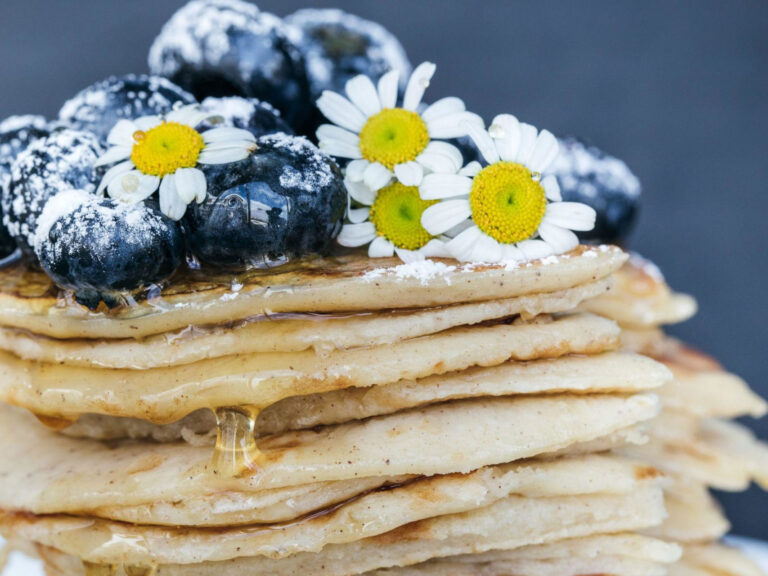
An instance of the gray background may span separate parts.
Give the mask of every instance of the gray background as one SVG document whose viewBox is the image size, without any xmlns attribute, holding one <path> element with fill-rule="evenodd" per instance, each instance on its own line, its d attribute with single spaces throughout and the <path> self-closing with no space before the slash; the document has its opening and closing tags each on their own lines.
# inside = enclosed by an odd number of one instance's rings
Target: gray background
<svg viewBox="0 0 768 576">
<path fill-rule="evenodd" d="M 503 1 L 435 0 L 361 1 L 261 0 L 260 8 L 282 15 L 305 6 L 339 6 L 382 23 L 398 35 L 415 63 L 429 58 L 439 65 L 430 96 L 461 95 L 470 108 L 487 118 L 504 111 L 561 135 L 578 134 L 625 160 L 641 179 L 645 190 L 643 213 L 630 245 L 659 264 L 674 288 L 696 294 L 702 309 L 696 318 L 671 331 L 714 355 L 768 396 L 768 362 L 765 341 L 768 226 L 768 2 L 757 0 L 589 0 Z M 32 112 L 53 115 L 65 99 L 84 86 L 111 74 L 146 71 L 146 51 L 162 24 L 182 2 L 178 0 L 0 0 L 0 118 L 13 113 Z M 756 491 L 724 497 L 737 532 L 768 538 L 768 495 Z M 768 419 L 750 425 L 768 438 Z"/>
</svg>

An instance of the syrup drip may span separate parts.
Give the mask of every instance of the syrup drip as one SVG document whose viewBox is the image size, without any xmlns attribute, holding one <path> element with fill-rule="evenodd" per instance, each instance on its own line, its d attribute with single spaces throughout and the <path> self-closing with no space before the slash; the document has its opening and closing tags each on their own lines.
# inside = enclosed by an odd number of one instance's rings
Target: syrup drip
<svg viewBox="0 0 768 576">
<path fill-rule="evenodd" d="M 85 562 L 84 564 L 85 576 L 116 576 L 118 567 L 115 565 L 93 564 Z"/>
<path fill-rule="evenodd" d="M 226 407 L 216 409 L 217 425 L 217 438 L 212 465 L 214 473 L 226 477 L 238 477 L 257 470 L 259 462 L 264 458 L 257 445 L 255 435 L 256 422 L 259 414 L 259 409 L 253 406 L 241 406 L 239 407 Z"/>
<path fill-rule="evenodd" d="M 57 431 L 63 430 L 71 426 L 76 420 L 73 420 L 62 418 L 48 416 L 39 414 L 35 414 L 36 418 L 45 426 L 50 429 Z"/>
</svg>

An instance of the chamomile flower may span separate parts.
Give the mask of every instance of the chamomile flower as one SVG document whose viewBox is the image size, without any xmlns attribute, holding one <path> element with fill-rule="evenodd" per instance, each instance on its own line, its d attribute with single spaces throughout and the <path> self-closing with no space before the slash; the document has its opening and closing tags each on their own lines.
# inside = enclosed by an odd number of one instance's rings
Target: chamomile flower
<svg viewBox="0 0 768 576">
<path fill-rule="evenodd" d="M 195 104 L 176 109 L 164 117 L 147 116 L 132 120 L 120 120 L 108 135 L 109 149 L 97 160 L 95 167 L 117 163 L 106 172 L 98 188 L 98 193 L 107 192 L 110 197 L 126 203 L 135 203 L 143 201 L 159 189 L 160 210 L 173 221 L 181 219 L 192 201 L 203 202 L 207 193 L 206 177 L 197 165 L 204 164 L 228 164 L 246 158 L 255 147 L 255 138 L 249 131 L 230 127 L 215 128 L 201 133 L 195 128 L 203 122 L 216 116 L 200 110 Z"/>
<path fill-rule="evenodd" d="M 574 231 L 587 231 L 593 228 L 596 214 L 592 208 L 581 203 L 563 202 L 556 177 L 545 174 L 558 153 L 558 141 L 551 133 L 520 122 L 512 115 L 498 115 L 487 131 L 467 124 L 468 132 L 488 164 L 471 163 L 455 175 L 431 174 L 426 176 L 421 186 L 421 196 L 424 201 L 440 201 L 427 207 L 422 214 L 422 225 L 429 234 L 452 236 L 445 246 L 451 256 L 461 261 L 488 262 L 531 260 L 570 251 L 580 243 Z"/>
<path fill-rule="evenodd" d="M 467 112 L 462 100 L 452 97 L 440 99 L 419 113 L 423 96 L 436 69 L 434 64 L 426 62 L 418 66 L 410 77 L 401 106 L 397 106 L 399 71 L 392 70 L 380 78 L 376 86 L 368 76 L 360 75 L 349 80 L 345 86 L 346 97 L 326 90 L 317 101 L 317 108 L 333 123 L 320 126 L 317 133 L 320 148 L 330 155 L 351 160 L 346 169 L 347 180 L 363 183 L 375 192 L 388 185 L 394 178 L 406 187 L 419 186 L 425 173 L 456 173 L 463 164 L 461 154 L 457 148 L 445 142 L 435 141 L 466 135 L 466 124 L 482 127 L 482 121 L 477 115 Z"/>
<path fill-rule="evenodd" d="M 447 252 L 442 241 L 433 237 L 421 226 L 421 218 L 424 210 L 436 202 L 422 200 L 417 186 L 408 186 L 396 180 L 377 191 L 373 191 L 363 183 L 346 181 L 350 201 L 356 202 L 362 208 L 348 209 L 347 216 L 348 222 L 343 226 L 337 241 L 343 246 L 354 248 L 367 245 L 369 257 L 390 257 L 396 254 L 405 262 L 424 259 L 428 257 L 448 257 Z"/>
</svg>

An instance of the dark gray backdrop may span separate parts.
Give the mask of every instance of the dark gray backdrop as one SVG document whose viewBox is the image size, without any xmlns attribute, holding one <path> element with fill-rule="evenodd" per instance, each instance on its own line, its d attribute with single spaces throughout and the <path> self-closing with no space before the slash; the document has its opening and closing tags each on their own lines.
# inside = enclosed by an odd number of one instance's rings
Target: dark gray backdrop
<svg viewBox="0 0 768 576">
<path fill-rule="evenodd" d="M 768 216 L 768 2 L 760 0 L 578 0 L 517 1 L 421 0 L 359 1 L 261 0 L 260 8 L 282 15 L 305 6 L 339 6 L 382 23 L 399 36 L 415 63 L 429 58 L 439 65 L 429 96 L 458 95 L 487 119 L 502 111 L 559 134 L 578 134 L 626 160 L 645 185 L 643 212 L 631 246 L 659 263 L 673 287 L 696 294 L 702 309 L 697 317 L 672 331 L 713 354 L 768 396 L 766 343 L 767 220 Z M 146 52 L 158 29 L 183 0 L 0 0 L 0 118 L 13 113 L 33 112 L 53 115 L 65 99 L 85 85 L 112 74 L 146 71 Z M 768 538 L 768 496 L 756 490 L 747 494 L 724 497 L 737 532 Z M 768 438 L 768 421 L 749 424 Z"/>
</svg>

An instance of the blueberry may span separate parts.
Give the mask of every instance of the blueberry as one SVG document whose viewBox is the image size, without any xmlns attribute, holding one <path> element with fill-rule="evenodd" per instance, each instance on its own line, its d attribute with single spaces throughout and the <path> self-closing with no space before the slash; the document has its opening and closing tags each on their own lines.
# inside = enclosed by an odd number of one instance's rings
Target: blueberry
<svg viewBox="0 0 768 576">
<path fill-rule="evenodd" d="M 120 300 L 119 295 L 128 292 L 132 292 L 167 279 L 177 270 L 183 260 L 185 248 L 180 226 L 164 216 L 153 202 L 125 204 L 80 190 L 69 190 L 54 196 L 48 203 L 40 218 L 38 230 L 34 240 L 35 251 L 44 270 L 60 287 L 73 290 L 80 302 L 94 308 L 100 300 L 110 303 Z"/>
<path fill-rule="evenodd" d="M 200 100 L 209 96 L 238 96 L 256 98 L 270 103 L 280 110 L 288 123 L 294 126 L 303 122 L 308 114 L 309 90 L 304 61 L 300 53 L 286 35 L 286 28 L 280 19 L 271 14 L 259 11 L 255 5 L 239 0 L 193 0 L 176 12 L 166 24 L 154 42 L 149 55 L 149 68 L 155 74 L 165 76 L 191 92 Z"/>
<path fill-rule="evenodd" d="M 304 133 L 313 135 L 317 127 L 325 121 L 321 113 L 313 106 L 325 89 L 343 93 L 346 82 L 353 77 L 362 74 L 370 77 L 375 81 L 389 70 L 396 69 L 400 71 L 401 88 L 404 88 L 411 70 L 411 65 L 404 49 L 396 37 L 379 24 L 336 9 L 303 9 L 285 18 L 291 29 L 291 37 L 305 57 L 312 101 L 313 116 L 309 124 L 304 127 Z"/>
<path fill-rule="evenodd" d="M 31 243 L 37 227 L 37 221 L 49 199 L 60 192 L 72 189 L 91 191 L 95 190 L 98 178 L 93 166 L 102 151 L 96 136 L 90 133 L 69 129 L 57 129 L 45 138 L 37 140 L 18 156 L 12 166 L 10 185 L 2 191 L 0 201 L 3 214 L 3 224 L 25 254 L 32 257 Z"/>
<path fill-rule="evenodd" d="M 590 232 L 577 233 L 582 240 L 610 243 L 620 243 L 625 240 L 632 228 L 638 214 L 641 189 L 640 182 L 623 161 L 608 154 L 573 137 L 560 140 L 560 153 L 552 168 L 558 179 L 564 200 L 586 203 L 597 211 L 596 227 Z"/>
<path fill-rule="evenodd" d="M 111 77 L 86 88 L 64 104 L 59 113 L 59 119 L 64 125 L 96 134 L 102 143 L 106 142 L 107 136 L 119 119 L 133 119 L 143 116 L 166 114 L 171 111 L 176 103 L 189 104 L 195 103 L 194 97 L 166 79 L 158 76 L 136 75 L 128 75 L 120 77 Z"/>
<path fill-rule="evenodd" d="M 191 205 L 186 217 L 188 237 L 192 252 L 202 263 L 230 270 L 269 267 L 282 264 L 295 257 L 311 253 L 326 253 L 340 231 L 346 206 L 346 193 L 341 172 L 334 162 L 304 138 L 277 134 L 259 138 L 257 149 L 246 159 L 236 164 L 203 167 L 208 183 L 208 198 L 201 204 Z"/>
<path fill-rule="evenodd" d="M 11 180 L 11 167 L 17 156 L 26 150 L 29 145 L 35 141 L 45 137 L 49 134 L 46 120 L 43 116 L 26 115 L 10 117 L 0 123 L 0 198 L 5 194 Z M 0 225 L 0 258 L 5 258 L 16 250 L 17 244 L 4 225 Z M 0 207 L 0 222 L 3 218 L 3 213 Z"/>
<path fill-rule="evenodd" d="M 291 127 L 282 119 L 279 112 L 269 104 L 260 100 L 237 97 L 226 97 L 220 98 L 208 97 L 201 104 L 203 110 L 222 117 L 224 124 L 248 130 L 257 137 L 280 132 L 288 134 L 293 134 Z M 215 127 L 212 125 L 202 125 L 199 130 Z"/>
</svg>

